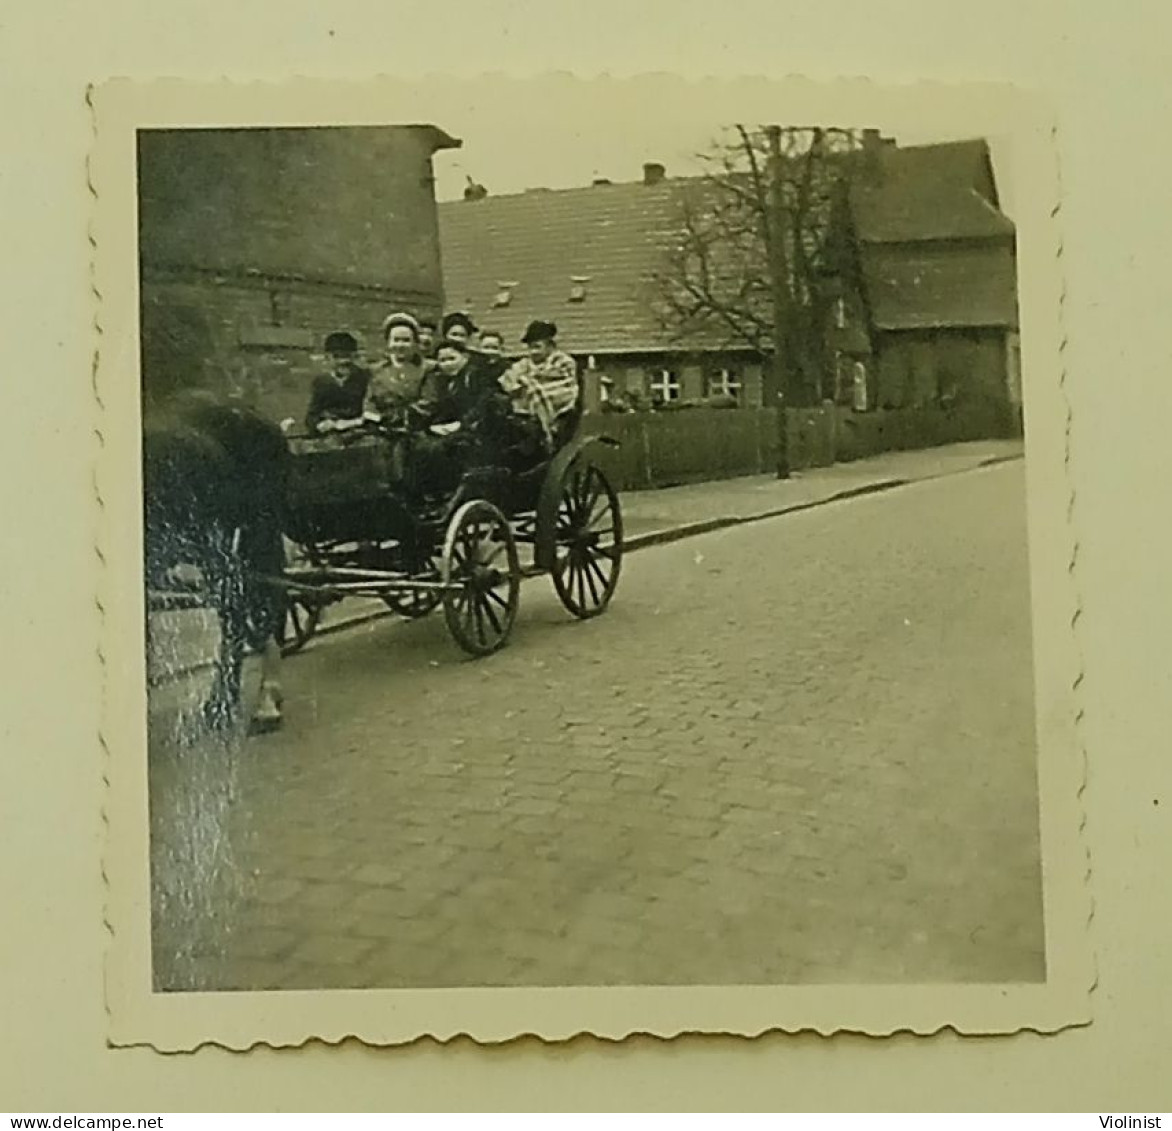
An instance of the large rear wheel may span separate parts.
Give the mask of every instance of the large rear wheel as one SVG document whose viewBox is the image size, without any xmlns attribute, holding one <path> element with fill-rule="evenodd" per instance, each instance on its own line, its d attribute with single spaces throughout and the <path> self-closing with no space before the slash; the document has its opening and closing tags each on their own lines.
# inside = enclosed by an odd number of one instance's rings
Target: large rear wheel
<svg viewBox="0 0 1172 1131">
<path fill-rule="evenodd" d="M 509 522 L 500 510 L 484 500 L 474 500 L 461 505 L 449 523 L 442 558 L 443 601 L 446 623 L 454 639 L 471 656 L 485 656 L 498 650 L 506 643 L 518 610 L 521 575 L 517 547 Z"/>
<path fill-rule="evenodd" d="M 552 576 L 558 596 L 568 611 L 582 619 L 594 617 L 604 611 L 613 596 L 621 569 L 623 550 L 623 531 L 621 509 L 617 494 L 601 470 L 593 464 L 584 461 L 571 464 L 564 477 L 556 520 L 556 558 Z"/>
</svg>

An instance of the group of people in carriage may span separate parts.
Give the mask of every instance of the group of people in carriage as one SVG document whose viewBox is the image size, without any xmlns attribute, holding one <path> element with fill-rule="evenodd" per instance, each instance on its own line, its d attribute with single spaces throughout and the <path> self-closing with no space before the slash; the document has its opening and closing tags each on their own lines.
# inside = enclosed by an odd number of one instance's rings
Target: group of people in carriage
<svg viewBox="0 0 1172 1131">
<path fill-rule="evenodd" d="M 329 334 L 324 342 L 329 370 L 314 380 L 304 424 L 312 437 L 340 437 L 355 430 L 386 429 L 411 436 L 410 451 L 436 495 L 452 490 L 468 468 L 505 466 L 518 471 L 541 464 L 570 438 L 582 405 L 577 363 L 557 346 L 557 326 L 544 320 L 531 323 L 522 337 L 525 353 L 518 360 L 505 357 L 501 336 L 479 331 L 468 314 L 450 313 L 435 327 L 406 313 L 394 313 L 382 323 L 385 351 L 375 364 L 364 363 L 356 336 L 344 330 Z M 259 626 L 254 632 L 233 614 L 225 628 L 235 655 L 212 699 L 216 712 L 239 699 L 239 640 L 251 634 L 262 655 L 261 688 L 250 722 L 254 730 L 272 730 L 283 720 L 279 648 L 270 627 L 278 620 L 281 591 L 246 579 L 280 572 L 283 560 L 284 488 L 289 450 L 282 429 L 242 403 L 224 402 L 209 393 L 187 392 L 144 417 L 144 481 L 147 577 L 162 590 L 172 559 L 189 560 L 179 545 L 185 540 L 214 551 L 213 574 L 234 555 L 209 538 L 209 531 L 241 530 L 240 569 L 225 575 L 226 592 L 245 585 L 248 617 Z"/>
<path fill-rule="evenodd" d="M 401 312 L 389 315 L 382 324 L 385 354 L 373 367 L 362 364 L 357 338 L 346 330 L 329 334 L 324 342 L 329 371 L 315 379 L 304 424 L 311 435 L 335 435 L 376 427 L 412 435 L 411 456 L 415 478 L 437 492 L 451 489 L 468 468 L 492 466 L 521 471 L 541 463 L 569 439 L 581 407 L 581 389 L 576 362 L 557 346 L 557 326 L 547 321 L 532 321 L 520 339 L 526 353 L 516 360 L 505 356 L 501 335 L 480 330 L 466 313 L 452 312 L 437 325 Z"/>
</svg>

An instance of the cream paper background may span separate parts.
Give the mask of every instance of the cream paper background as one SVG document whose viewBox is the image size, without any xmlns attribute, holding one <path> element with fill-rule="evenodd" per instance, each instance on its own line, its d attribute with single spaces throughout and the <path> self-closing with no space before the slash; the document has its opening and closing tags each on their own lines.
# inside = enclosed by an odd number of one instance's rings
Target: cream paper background
<svg viewBox="0 0 1172 1131">
<path fill-rule="evenodd" d="M 328 14 L 296 3 L 275 8 L 208 3 L 156 13 L 145 5 L 53 5 L 6 14 L 0 41 L 4 215 L 5 487 L 3 790 L 5 919 L 0 940 L 8 1039 L 0 1072 L 2 1105 L 24 1110 L 377 1109 L 443 1107 L 705 1107 L 1149 1110 L 1168 1107 L 1168 825 L 1167 658 L 1169 541 L 1164 533 L 1166 365 L 1167 160 L 1162 141 L 1168 94 L 1161 48 L 1170 22 L 1162 7 L 1133 4 L 1114 11 L 1050 4 L 898 4 L 874 21 L 871 5 L 828 2 L 781 15 L 769 4 L 696 5 L 569 6 L 333 5 Z M 584 73 L 867 74 L 879 79 L 1011 79 L 1047 88 L 1059 114 L 1064 188 L 1067 360 L 1081 645 L 1085 660 L 1080 737 L 1089 750 L 1085 836 L 1092 855 L 1098 976 L 1091 1027 L 1011 1038 L 770 1036 L 751 1043 L 727 1037 L 543 1045 L 531 1038 L 488 1050 L 466 1040 L 383 1051 L 355 1045 L 164 1057 L 148 1049 L 109 1050 L 102 988 L 101 759 L 96 744 L 98 689 L 93 432 L 85 158 L 91 139 L 83 85 L 111 74 L 284 78 L 291 74 L 545 72 L 555 67 Z"/>
</svg>

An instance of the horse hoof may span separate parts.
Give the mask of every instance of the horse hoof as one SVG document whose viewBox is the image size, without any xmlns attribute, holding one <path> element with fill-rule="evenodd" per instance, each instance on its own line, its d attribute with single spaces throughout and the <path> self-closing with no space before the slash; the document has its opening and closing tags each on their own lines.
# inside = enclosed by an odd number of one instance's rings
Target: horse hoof
<svg viewBox="0 0 1172 1131">
<path fill-rule="evenodd" d="M 261 735 L 271 733 L 279 729 L 283 722 L 283 718 L 279 711 L 273 711 L 255 715 L 250 722 L 249 729 L 250 735 Z"/>
</svg>

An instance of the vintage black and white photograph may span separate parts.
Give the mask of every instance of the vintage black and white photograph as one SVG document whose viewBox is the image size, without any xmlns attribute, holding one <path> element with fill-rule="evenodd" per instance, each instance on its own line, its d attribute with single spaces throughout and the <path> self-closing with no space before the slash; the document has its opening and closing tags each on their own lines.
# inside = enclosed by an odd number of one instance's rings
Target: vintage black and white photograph
<svg viewBox="0 0 1172 1131">
<path fill-rule="evenodd" d="M 136 381 L 142 519 L 140 592 L 151 993 L 589 987 L 1044 986 L 1048 976 L 1026 459 L 1028 367 L 1019 297 L 1021 166 L 1009 138 L 957 128 L 898 129 L 787 117 L 785 103 L 702 118 L 647 108 L 647 121 L 579 122 L 485 106 L 371 124 L 142 125 L 134 131 L 136 334 L 119 380 Z"/>
</svg>

